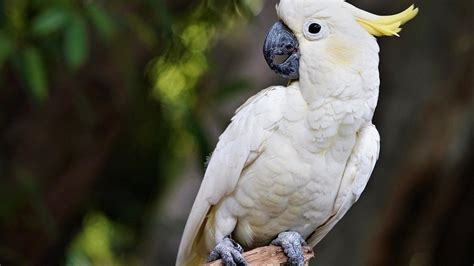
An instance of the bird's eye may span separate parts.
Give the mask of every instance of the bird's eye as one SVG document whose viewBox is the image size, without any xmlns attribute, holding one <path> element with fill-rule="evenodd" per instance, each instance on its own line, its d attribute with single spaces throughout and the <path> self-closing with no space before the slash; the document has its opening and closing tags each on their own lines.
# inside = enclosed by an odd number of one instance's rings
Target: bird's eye
<svg viewBox="0 0 474 266">
<path fill-rule="evenodd" d="M 320 32 L 321 30 L 321 25 L 320 25 L 317 23 L 311 23 L 308 28 L 308 32 L 312 34 L 316 34 Z"/>
<path fill-rule="evenodd" d="M 313 20 L 308 21 L 305 23 L 303 31 L 305 38 L 312 41 L 321 39 L 327 36 L 328 32 L 328 28 L 324 22 L 317 20 L 313 19 Z"/>
</svg>

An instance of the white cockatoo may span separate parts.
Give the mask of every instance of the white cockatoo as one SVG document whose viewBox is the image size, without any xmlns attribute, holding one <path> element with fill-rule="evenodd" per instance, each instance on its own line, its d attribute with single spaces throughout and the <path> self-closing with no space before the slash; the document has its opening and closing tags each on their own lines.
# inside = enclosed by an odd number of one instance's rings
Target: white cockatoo
<svg viewBox="0 0 474 266">
<path fill-rule="evenodd" d="M 269 87 L 251 98 L 237 110 L 229 126 L 221 136 L 210 161 L 186 225 L 179 249 L 176 265 L 193 265 L 222 258 L 226 265 L 246 264 L 241 251 L 270 244 L 281 245 L 291 265 L 303 265 L 301 246 L 305 244 L 314 247 L 334 226 L 358 199 L 367 183 L 379 155 L 379 135 L 372 121 L 379 94 L 379 47 L 374 36 L 399 36 L 400 26 L 414 17 L 419 10 L 412 6 L 399 14 L 388 16 L 380 16 L 369 13 L 341 0 L 281 0 L 276 8 L 280 21 L 275 24 L 268 34 L 264 44 L 264 55 L 270 67 L 280 75 L 290 79 L 290 85 Z M 277 55 L 289 56 L 284 62 L 277 64 L 274 60 Z"/>
</svg>

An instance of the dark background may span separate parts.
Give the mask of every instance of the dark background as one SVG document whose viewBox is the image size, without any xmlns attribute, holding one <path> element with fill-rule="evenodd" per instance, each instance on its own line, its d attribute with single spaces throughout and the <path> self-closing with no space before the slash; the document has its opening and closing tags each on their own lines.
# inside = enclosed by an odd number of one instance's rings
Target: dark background
<svg viewBox="0 0 474 266">
<path fill-rule="evenodd" d="M 276 19 L 273 0 L 203 0 L 74 1 L 70 0 L 0 0 L 0 265 L 172 265 L 186 218 L 203 174 L 204 163 L 235 109 L 249 97 L 269 85 L 284 84 L 265 64 L 261 51 L 266 32 Z M 473 97 L 473 2 L 469 0 L 414 1 L 421 13 L 405 26 L 400 38 L 380 38 L 381 78 L 380 99 L 374 122 L 380 132 L 382 141 L 381 155 L 373 175 L 361 199 L 327 237 L 315 249 L 315 265 L 470 265 L 474 264 Z M 379 15 L 397 13 L 413 3 L 408 1 L 356 0 L 349 2 Z"/>
</svg>

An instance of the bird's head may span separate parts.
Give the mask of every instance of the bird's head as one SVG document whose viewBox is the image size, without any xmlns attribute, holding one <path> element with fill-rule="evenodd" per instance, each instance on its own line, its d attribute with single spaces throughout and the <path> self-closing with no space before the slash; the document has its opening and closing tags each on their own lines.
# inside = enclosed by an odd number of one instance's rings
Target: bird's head
<svg viewBox="0 0 474 266">
<path fill-rule="evenodd" d="M 280 0 L 276 8 L 280 21 L 274 24 L 266 38 L 263 49 L 265 58 L 271 69 L 281 76 L 290 79 L 319 79 L 325 76 L 316 74 L 332 71 L 337 75 L 343 74 L 347 71 L 360 74 L 367 69 L 378 67 L 378 54 L 379 48 L 374 36 L 397 36 L 401 30 L 400 26 L 417 15 L 418 9 L 413 6 L 398 14 L 390 16 L 378 16 L 357 8 L 342 0 Z M 277 62 L 278 56 L 288 56 L 285 61 Z"/>
</svg>

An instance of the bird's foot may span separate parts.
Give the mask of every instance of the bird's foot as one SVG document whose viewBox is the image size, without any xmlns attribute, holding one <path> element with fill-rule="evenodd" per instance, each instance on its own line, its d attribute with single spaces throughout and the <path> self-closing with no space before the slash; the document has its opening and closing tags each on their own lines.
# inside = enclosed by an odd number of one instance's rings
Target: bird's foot
<svg viewBox="0 0 474 266">
<path fill-rule="evenodd" d="M 211 262 L 221 258 L 225 266 L 235 266 L 237 265 L 246 266 L 247 264 L 242 254 L 244 249 L 236 242 L 230 238 L 226 237 L 216 245 L 208 257 L 207 262 Z"/>
<path fill-rule="evenodd" d="M 288 265 L 295 266 L 304 266 L 304 256 L 302 246 L 307 244 L 302 237 L 298 232 L 290 231 L 285 232 L 281 232 L 276 239 L 272 241 L 272 245 L 280 246 L 283 248 L 284 252 L 288 258 Z"/>
</svg>

